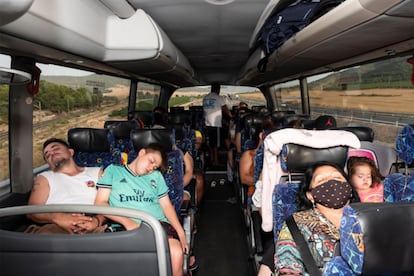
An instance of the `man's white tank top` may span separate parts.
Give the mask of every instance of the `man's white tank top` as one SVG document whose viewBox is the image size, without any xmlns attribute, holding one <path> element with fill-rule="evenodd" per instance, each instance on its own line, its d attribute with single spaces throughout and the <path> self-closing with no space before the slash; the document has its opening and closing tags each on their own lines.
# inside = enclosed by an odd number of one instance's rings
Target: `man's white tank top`
<svg viewBox="0 0 414 276">
<path fill-rule="evenodd" d="M 40 175 L 46 177 L 49 183 L 50 191 L 46 204 L 94 204 L 95 197 L 97 191 L 96 184 L 99 176 L 100 168 L 94 167 L 85 167 L 84 171 L 74 176 L 70 176 L 65 174 L 51 171 L 42 172 Z"/>
</svg>

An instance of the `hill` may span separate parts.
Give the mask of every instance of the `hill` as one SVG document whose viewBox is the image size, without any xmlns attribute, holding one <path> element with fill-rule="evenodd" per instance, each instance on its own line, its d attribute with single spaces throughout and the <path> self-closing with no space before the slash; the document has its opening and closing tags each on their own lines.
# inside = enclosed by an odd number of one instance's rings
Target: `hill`
<svg viewBox="0 0 414 276">
<path fill-rule="evenodd" d="M 76 88 L 88 86 L 92 88 L 97 87 L 105 90 L 106 89 L 120 85 L 127 86 L 129 87 L 131 81 L 124 79 L 115 77 L 99 75 L 95 74 L 84 76 L 42 76 L 41 79 L 50 82 L 60 85 L 68 86 L 72 88 Z"/>
</svg>

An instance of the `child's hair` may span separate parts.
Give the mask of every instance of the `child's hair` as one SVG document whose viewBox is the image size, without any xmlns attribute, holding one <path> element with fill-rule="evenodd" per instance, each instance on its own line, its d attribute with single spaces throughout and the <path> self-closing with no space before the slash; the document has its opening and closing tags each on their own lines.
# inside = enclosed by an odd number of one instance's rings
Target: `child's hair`
<svg viewBox="0 0 414 276">
<path fill-rule="evenodd" d="M 151 143 L 144 147 L 144 148 L 147 153 L 151 153 L 158 152 L 162 155 L 161 156 L 162 161 L 160 166 L 159 169 L 162 173 L 164 173 L 167 167 L 167 155 L 164 149 L 160 144 L 156 143 Z"/>
<path fill-rule="evenodd" d="M 349 181 L 354 173 L 355 175 L 356 167 L 363 165 L 367 165 L 369 166 L 371 170 L 372 184 L 373 185 L 376 183 L 380 183 L 384 178 L 381 174 L 378 168 L 373 160 L 369 158 L 365 157 L 361 157 L 353 156 L 348 159 L 347 165 L 348 179 L 349 177 Z"/>
</svg>

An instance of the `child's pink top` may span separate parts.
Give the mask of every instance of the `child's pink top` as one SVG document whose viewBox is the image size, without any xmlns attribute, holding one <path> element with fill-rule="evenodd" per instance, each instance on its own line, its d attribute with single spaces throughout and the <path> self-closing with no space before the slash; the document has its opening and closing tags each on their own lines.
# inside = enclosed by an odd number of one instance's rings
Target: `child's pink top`
<svg viewBox="0 0 414 276">
<path fill-rule="evenodd" d="M 384 198 L 383 193 L 384 195 L 383 189 L 383 185 L 379 183 L 376 183 L 374 187 L 369 191 L 365 192 L 358 192 L 359 197 L 361 202 L 383 202 L 384 200 Z"/>
</svg>

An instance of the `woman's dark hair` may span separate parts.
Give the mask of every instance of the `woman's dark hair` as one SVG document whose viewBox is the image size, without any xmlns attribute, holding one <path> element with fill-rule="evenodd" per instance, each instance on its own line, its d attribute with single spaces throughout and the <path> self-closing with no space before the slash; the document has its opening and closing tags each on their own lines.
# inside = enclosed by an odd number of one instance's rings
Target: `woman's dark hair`
<svg viewBox="0 0 414 276">
<path fill-rule="evenodd" d="M 372 185 L 379 183 L 384 179 L 375 163 L 372 159 L 366 157 L 362 157 L 354 156 L 348 159 L 347 167 L 347 171 L 349 176 L 349 180 L 350 182 L 352 176 L 355 172 L 357 166 L 365 165 L 369 166 L 371 171 Z"/>
<path fill-rule="evenodd" d="M 311 209 L 313 206 L 312 202 L 307 198 L 306 194 L 310 189 L 311 182 L 314 174 L 317 169 L 322 166 L 329 166 L 335 168 L 346 180 L 348 177 L 343 168 L 342 168 L 337 164 L 332 162 L 324 161 L 320 161 L 315 163 L 305 171 L 304 177 L 304 181 L 300 185 L 297 200 L 298 207 L 298 211 L 303 210 Z M 357 193 L 351 185 L 352 189 L 352 194 L 351 202 L 358 202 L 360 201 Z"/>
</svg>

